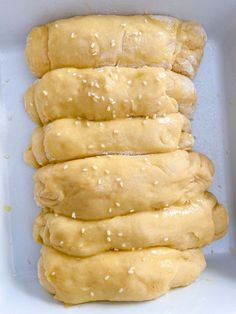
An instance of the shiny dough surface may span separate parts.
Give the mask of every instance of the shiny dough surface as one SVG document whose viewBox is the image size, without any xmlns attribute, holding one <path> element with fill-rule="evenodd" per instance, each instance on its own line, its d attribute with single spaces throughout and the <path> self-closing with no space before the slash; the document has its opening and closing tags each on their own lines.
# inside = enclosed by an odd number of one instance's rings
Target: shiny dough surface
<svg viewBox="0 0 236 314">
<path fill-rule="evenodd" d="M 145 67 L 136 69 L 130 68 L 105 67 L 98 69 L 86 69 L 64 68 L 51 71 L 35 82 L 27 91 L 25 95 L 25 108 L 33 120 L 39 124 L 44 124 L 57 119 L 64 118 L 80 118 L 97 121 L 102 120 L 110 120 L 131 117 L 161 115 L 180 111 L 190 118 L 195 108 L 196 98 L 196 91 L 193 82 L 188 78 L 182 75 L 160 68 Z"/>
<path fill-rule="evenodd" d="M 195 197 L 200 193 L 205 191 L 211 184 L 214 171 L 211 161 L 204 155 L 192 152 L 190 153 L 180 150 L 169 153 L 158 154 L 139 156 L 130 156 L 118 155 L 100 156 L 71 161 L 58 164 L 45 166 L 37 170 L 34 175 L 35 185 L 35 199 L 39 206 L 43 208 L 51 208 L 54 212 L 87 220 L 102 219 L 126 214 L 132 211 L 141 211 L 157 209 L 178 202 L 185 202 Z"/>
<path fill-rule="evenodd" d="M 101 300 L 118 301 L 142 301 L 156 298 L 164 294 L 172 288 L 188 285 L 196 279 L 204 269 L 206 265 L 204 257 L 200 250 L 194 250 L 180 251 L 168 248 L 156 248 L 124 252 L 107 252 L 90 257 L 81 259 L 65 255 L 51 248 L 44 246 L 41 251 L 41 256 L 38 267 L 38 272 L 41 284 L 47 290 L 54 295 L 56 299 L 68 304 L 76 304 Z"/>
<path fill-rule="evenodd" d="M 191 128 L 190 121 L 183 115 L 178 113 L 152 119 L 137 118 L 98 122 L 70 119 L 60 119 L 51 123 L 46 126 L 37 128 L 33 133 L 31 143 L 25 153 L 25 161 L 34 166 L 34 159 L 40 167 L 49 163 L 56 163 L 62 161 L 107 154 L 126 154 L 131 155 L 170 152 L 179 149 L 188 150 L 192 148 L 193 142 L 193 137 L 191 133 Z"/>
<path fill-rule="evenodd" d="M 133 16 L 89 15 L 91 16 L 77 16 L 72 18 L 56 21 L 33 29 L 28 36 L 26 48 L 26 55 L 29 66 L 32 72 L 39 77 L 50 70 L 57 68 L 69 67 L 86 68 L 92 68 L 110 65 L 115 65 L 137 67 L 145 65 L 156 66 L 162 66 L 190 77 L 194 77 L 202 57 L 204 47 L 206 40 L 206 36 L 205 32 L 201 26 L 195 22 L 179 20 L 175 18 L 164 16 L 139 15 Z"/>
<path fill-rule="evenodd" d="M 168 208 L 156 211 L 140 212 L 98 221 L 87 221 L 77 220 L 47 212 L 42 212 L 36 219 L 34 223 L 34 239 L 38 242 L 54 248 L 66 254 L 79 257 L 84 257 L 111 250 L 119 250 L 123 251 L 156 246 L 164 247 L 169 247 L 182 250 L 201 247 L 224 235 L 227 229 L 228 218 L 226 209 L 220 205 L 212 194 L 206 192 L 185 205 L 173 205 Z"/>
</svg>

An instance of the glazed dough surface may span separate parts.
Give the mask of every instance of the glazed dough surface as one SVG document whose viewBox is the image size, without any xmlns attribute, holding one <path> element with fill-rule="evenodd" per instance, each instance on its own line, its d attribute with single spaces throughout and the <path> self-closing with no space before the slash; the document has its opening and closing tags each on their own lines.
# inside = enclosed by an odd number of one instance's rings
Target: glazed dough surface
<svg viewBox="0 0 236 314">
<path fill-rule="evenodd" d="M 182 21 L 171 17 L 163 16 L 112 16 L 106 15 L 104 16 L 79 16 L 67 19 L 56 21 L 46 25 L 35 28 L 29 34 L 26 47 L 26 55 L 29 66 L 32 72 L 37 76 L 41 76 L 50 70 L 57 68 L 69 67 L 73 66 L 79 68 L 92 68 L 110 65 L 116 65 L 138 67 L 145 65 L 156 66 L 162 66 L 190 77 L 194 76 L 201 60 L 206 39 L 206 34 L 199 24 L 189 21 Z"/>
<path fill-rule="evenodd" d="M 140 156 L 127 156 L 121 155 L 94 157 L 71 161 L 64 163 L 46 166 L 37 170 L 34 176 L 35 184 L 35 198 L 38 204 L 43 208 L 51 208 L 54 212 L 87 220 L 102 219 L 126 214 L 132 211 L 141 211 L 157 209 L 177 202 L 185 202 L 195 197 L 206 190 L 211 184 L 214 171 L 211 161 L 203 155 L 192 152 L 190 153 L 180 150 L 168 153 Z"/>
<path fill-rule="evenodd" d="M 41 283 L 45 289 L 54 294 L 56 299 L 68 304 L 76 304 L 100 300 L 119 301 L 140 301 L 153 299 L 162 295 L 172 288 L 188 285 L 196 279 L 204 269 L 206 265 L 204 257 L 200 250 L 192 250 L 182 251 L 166 248 L 154 248 L 137 251 L 121 252 L 109 252 L 82 259 L 67 256 L 51 248 L 44 246 L 42 249 L 38 269 L 39 278 Z"/>
<path fill-rule="evenodd" d="M 29 164 L 34 165 L 34 160 L 36 160 L 39 166 L 58 162 L 87 157 L 108 154 L 126 154 L 131 155 L 170 152 L 179 148 L 185 150 L 190 150 L 193 144 L 190 121 L 184 116 L 178 113 L 169 115 L 165 117 L 158 117 L 155 119 L 149 119 L 139 118 L 99 122 L 91 122 L 82 120 L 68 119 L 60 119 L 53 122 L 46 126 L 36 129 L 33 134 L 31 143 L 25 154 L 25 159 Z"/>
<path fill-rule="evenodd" d="M 227 213 L 226 209 L 217 203 L 215 197 L 211 194 L 206 192 L 189 203 L 181 206 L 175 205 L 156 211 L 141 212 L 99 221 L 89 221 L 76 220 L 51 213 L 43 212 L 37 217 L 34 223 L 34 239 L 38 242 L 51 247 L 69 255 L 80 257 L 84 257 L 115 249 L 123 251 L 156 246 L 164 247 L 169 247 L 181 250 L 201 247 L 210 243 L 216 238 L 222 237 L 227 228 Z"/>
<path fill-rule="evenodd" d="M 196 91 L 194 85 L 190 79 L 182 75 L 160 68 L 145 67 L 136 69 L 128 68 L 106 67 L 98 69 L 82 69 L 68 68 L 53 70 L 46 74 L 29 88 L 25 95 L 25 106 L 27 111 L 33 120 L 39 124 L 44 124 L 50 121 L 62 118 L 81 118 L 91 120 L 108 120 L 142 116 L 152 116 L 155 114 L 162 115 L 177 112 L 178 110 L 190 118 L 194 110 L 196 99 Z"/>
</svg>

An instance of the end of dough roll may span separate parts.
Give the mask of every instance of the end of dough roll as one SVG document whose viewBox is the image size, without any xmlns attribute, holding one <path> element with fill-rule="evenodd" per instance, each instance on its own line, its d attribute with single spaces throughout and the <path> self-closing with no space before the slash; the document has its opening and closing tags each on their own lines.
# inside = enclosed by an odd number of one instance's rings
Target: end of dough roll
<svg viewBox="0 0 236 314">
<path fill-rule="evenodd" d="M 41 257 L 38 266 L 38 273 L 41 285 L 58 300 L 68 304 L 77 304 L 98 301 L 141 301 L 154 299 L 166 293 L 172 288 L 187 286 L 195 280 L 205 268 L 206 264 L 203 254 L 200 250 L 193 250 L 181 251 L 165 248 L 155 248 L 129 252 L 108 252 L 87 258 L 81 259 L 65 255 L 51 248 L 44 246 L 41 251 Z"/>
</svg>

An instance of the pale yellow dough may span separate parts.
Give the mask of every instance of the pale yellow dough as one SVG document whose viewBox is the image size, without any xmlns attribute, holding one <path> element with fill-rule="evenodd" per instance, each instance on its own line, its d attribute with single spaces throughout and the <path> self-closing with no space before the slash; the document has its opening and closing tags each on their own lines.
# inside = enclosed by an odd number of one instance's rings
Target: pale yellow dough
<svg viewBox="0 0 236 314">
<path fill-rule="evenodd" d="M 72 216 L 87 220 L 102 219 L 119 215 L 123 215 L 133 211 L 143 211 L 157 209 L 178 202 L 185 202 L 195 197 L 206 190 L 211 184 L 214 171 L 211 161 L 203 155 L 192 152 L 190 153 L 180 150 L 168 153 L 139 156 L 132 156 L 116 155 L 91 157 L 43 167 L 37 170 L 34 176 L 35 184 L 35 198 L 38 205 L 44 208 L 48 207 L 55 212 L 68 216 Z"/>
<path fill-rule="evenodd" d="M 73 66 L 79 68 L 92 68 L 110 65 L 115 65 L 137 67 L 145 65 L 156 66 L 162 66 L 193 78 L 201 60 L 206 39 L 206 35 L 202 27 L 195 22 L 179 20 L 175 18 L 164 16 L 155 16 L 147 15 L 131 16 L 91 15 L 89 16 L 79 16 L 67 19 L 56 21 L 33 29 L 30 33 L 27 39 L 26 52 L 27 61 L 32 72 L 37 76 L 41 76 L 48 71 L 53 69 Z"/>
<path fill-rule="evenodd" d="M 56 299 L 68 304 L 76 304 L 101 300 L 118 301 L 142 301 L 156 298 L 164 294 L 172 288 L 188 285 L 196 279 L 204 269 L 206 265 L 204 257 L 200 250 L 194 250 L 180 251 L 168 248 L 158 248 L 146 249 L 138 251 L 118 252 L 108 252 L 90 257 L 81 259 L 65 255 L 51 248 L 44 246 L 41 252 L 42 253 L 38 267 L 38 272 L 41 284 L 47 290 L 54 295 Z"/>
<path fill-rule="evenodd" d="M 60 119 L 53 122 L 46 126 L 35 129 L 32 138 L 31 143 L 25 153 L 25 159 L 27 163 L 34 166 L 36 160 L 39 166 L 57 162 L 93 156 L 108 154 L 125 154 L 132 155 L 154 153 L 160 153 L 173 151 L 179 148 L 186 150 L 192 149 L 193 139 L 190 122 L 185 116 L 178 113 L 169 115 L 165 117 L 158 117 L 154 119 L 135 118 L 129 119 L 100 122 L 91 122 L 82 120 L 68 119 Z"/>
<path fill-rule="evenodd" d="M 43 212 L 37 217 L 34 223 L 34 239 L 38 242 L 52 247 L 66 254 L 79 257 L 85 257 L 114 249 L 117 250 L 129 250 L 156 246 L 167 247 L 183 250 L 201 247 L 224 235 L 227 229 L 228 219 L 227 211 L 223 206 L 218 204 L 216 198 L 211 194 L 206 192 L 185 205 L 175 205 L 156 211 L 141 212 L 99 221 L 88 221 L 76 220 L 51 213 Z"/>
<path fill-rule="evenodd" d="M 67 68 L 54 70 L 44 75 L 43 78 L 35 82 L 28 90 L 25 95 L 25 108 L 33 120 L 40 125 L 61 118 L 82 118 L 90 120 L 108 120 L 126 118 L 130 116 L 134 117 L 143 116 L 163 115 L 180 111 L 190 118 L 194 110 L 196 99 L 196 91 L 194 85 L 190 79 L 182 75 L 160 68 L 155 68 L 147 67 L 135 69 L 129 68 L 106 67 L 98 69 L 83 69 Z"/>
</svg>

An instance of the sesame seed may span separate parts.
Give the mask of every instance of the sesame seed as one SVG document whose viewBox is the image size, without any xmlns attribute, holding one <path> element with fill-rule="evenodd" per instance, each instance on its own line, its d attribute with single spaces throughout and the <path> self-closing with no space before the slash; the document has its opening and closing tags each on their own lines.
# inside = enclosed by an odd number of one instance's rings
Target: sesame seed
<svg viewBox="0 0 236 314">
<path fill-rule="evenodd" d="M 111 235 L 111 231 L 109 230 L 106 231 L 106 232 L 109 237 Z"/>
<path fill-rule="evenodd" d="M 75 72 L 71 74 L 73 75 L 71 76 L 77 76 L 77 73 Z"/>
<path fill-rule="evenodd" d="M 111 277 L 108 275 L 104 277 L 105 282 L 106 281 Z"/>
<path fill-rule="evenodd" d="M 117 182 L 121 181 L 121 179 L 122 178 L 118 177 L 115 179 Z"/>
<path fill-rule="evenodd" d="M 98 179 L 98 183 L 100 186 L 102 182 L 101 179 Z"/>
<path fill-rule="evenodd" d="M 128 103 L 129 101 L 130 100 L 126 99 L 125 98 L 124 103 Z"/>
<path fill-rule="evenodd" d="M 128 24 L 125 23 L 121 23 L 123 24 L 120 24 L 120 26 L 124 27 Z"/>
<path fill-rule="evenodd" d="M 146 86 L 147 86 L 147 81 L 143 81 L 143 85 Z"/>
<path fill-rule="evenodd" d="M 64 241 L 60 241 L 59 244 L 62 245 L 64 244 Z"/>
<path fill-rule="evenodd" d="M 96 88 L 100 88 L 100 86 L 98 82 L 95 82 L 95 86 Z"/>
<path fill-rule="evenodd" d="M 106 169 L 104 170 L 105 174 L 110 174 L 110 171 Z"/>
<path fill-rule="evenodd" d="M 128 274 L 134 274 L 135 267 L 133 266 L 128 269 Z"/>
<path fill-rule="evenodd" d="M 149 21 L 145 18 L 144 21 L 146 23 Z"/>
<path fill-rule="evenodd" d="M 96 32 L 94 35 L 95 38 L 98 38 L 98 34 Z"/>
<path fill-rule="evenodd" d="M 92 81 L 91 83 L 91 87 L 93 87 L 95 83 Z"/>
<path fill-rule="evenodd" d="M 116 43 L 114 39 L 112 40 L 111 41 L 111 47 L 115 47 L 116 45 Z"/>
<path fill-rule="evenodd" d="M 126 244 L 124 243 L 122 243 L 122 247 L 125 248 L 126 246 Z"/>
<path fill-rule="evenodd" d="M 158 184 L 158 181 L 156 179 L 153 184 L 156 185 Z"/>
<path fill-rule="evenodd" d="M 59 136 L 62 134 L 59 132 L 58 131 L 56 135 Z"/>
<path fill-rule="evenodd" d="M 110 213 L 112 213 L 112 208 L 109 208 L 108 211 Z"/>
<path fill-rule="evenodd" d="M 54 25 L 56 29 L 57 27 L 58 29 L 58 24 L 57 23 Z"/>
<path fill-rule="evenodd" d="M 49 93 L 45 90 L 43 90 L 43 93 L 46 97 L 48 94 Z"/>
<path fill-rule="evenodd" d="M 56 274 L 54 270 L 51 274 L 52 276 L 56 276 L 54 275 Z"/>
<path fill-rule="evenodd" d="M 80 232 L 82 233 L 80 234 L 84 234 L 85 232 L 85 228 L 81 228 Z"/>
<path fill-rule="evenodd" d="M 102 101 L 105 101 L 105 97 L 103 96 L 101 96 Z"/>
<path fill-rule="evenodd" d="M 120 203 L 118 202 L 115 203 L 116 207 L 120 207 Z"/>
<path fill-rule="evenodd" d="M 133 81 L 129 80 L 127 81 L 128 85 L 131 85 L 133 83 L 131 82 Z"/>
<path fill-rule="evenodd" d="M 76 217 L 76 213 L 74 212 L 72 212 L 71 217 L 74 219 L 78 218 Z"/>
<path fill-rule="evenodd" d="M 142 168 L 141 166 L 141 171 L 144 171 L 146 169 L 144 165 Z"/>
<path fill-rule="evenodd" d="M 118 251 L 120 250 L 117 248 L 112 249 L 117 252 Z"/>
<path fill-rule="evenodd" d="M 143 120 L 145 121 L 142 121 L 142 124 L 145 125 L 147 124 L 147 121 Z"/>
<path fill-rule="evenodd" d="M 128 212 L 132 213 L 136 210 L 132 209 Z"/>
<path fill-rule="evenodd" d="M 94 166 L 93 164 L 92 169 L 97 170 L 98 168 L 95 164 Z"/>
<path fill-rule="evenodd" d="M 166 237 L 163 239 L 165 243 L 166 242 L 169 240 L 168 237 Z"/>
<path fill-rule="evenodd" d="M 70 96 L 67 100 L 69 102 L 71 102 L 73 100 Z"/>
<path fill-rule="evenodd" d="M 122 231 L 121 233 L 120 231 L 118 234 L 119 237 L 122 237 L 123 235 Z"/>
<path fill-rule="evenodd" d="M 71 38 L 75 38 L 75 33 L 72 32 L 70 36 Z"/>
<path fill-rule="evenodd" d="M 154 254 L 158 254 L 158 251 L 156 250 L 151 250 L 151 253 Z"/>
<path fill-rule="evenodd" d="M 58 214 L 55 213 L 54 216 L 57 217 L 58 217 Z"/>
<path fill-rule="evenodd" d="M 107 237 L 107 241 L 110 242 L 111 242 L 111 238 L 109 237 Z"/>
<path fill-rule="evenodd" d="M 120 132 L 117 130 L 113 130 L 114 135 L 115 134 L 118 134 Z"/>
<path fill-rule="evenodd" d="M 63 169 L 65 170 L 68 169 L 68 165 L 66 165 L 68 164 L 64 165 Z"/>
<path fill-rule="evenodd" d="M 124 289 L 122 288 L 120 288 L 118 292 L 121 293 L 123 293 Z"/>
<path fill-rule="evenodd" d="M 142 99 L 142 95 L 140 93 L 138 96 L 139 101 L 140 100 Z"/>
<path fill-rule="evenodd" d="M 149 116 L 146 116 L 145 119 L 148 120 L 149 118 Z"/>
<path fill-rule="evenodd" d="M 107 106 L 107 110 L 108 112 L 112 109 L 111 108 L 110 106 Z"/>
<path fill-rule="evenodd" d="M 101 126 L 103 126 L 105 125 L 101 122 L 100 121 L 99 126 L 103 127 Z"/>
<path fill-rule="evenodd" d="M 99 145 L 103 148 L 107 147 L 106 146 L 106 145 L 102 143 L 102 144 Z"/>
<path fill-rule="evenodd" d="M 83 83 L 87 83 L 87 80 L 85 79 L 82 80 Z"/>
<path fill-rule="evenodd" d="M 157 119 L 157 114 L 154 114 L 153 117 L 153 119 Z"/>
<path fill-rule="evenodd" d="M 93 51 L 92 54 L 93 56 L 99 54 L 95 51 Z"/>
<path fill-rule="evenodd" d="M 74 123 L 76 124 L 74 125 L 78 125 L 80 123 L 77 119 Z"/>
<path fill-rule="evenodd" d="M 94 147 L 94 145 L 90 145 L 89 144 L 88 149 L 93 149 Z"/>
<path fill-rule="evenodd" d="M 95 42 L 92 42 L 90 46 L 92 48 L 96 47 L 95 46 Z"/>
<path fill-rule="evenodd" d="M 123 182 L 121 182 L 119 183 L 120 187 L 122 187 L 123 189 L 124 185 Z"/>
<path fill-rule="evenodd" d="M 90 294 L 91 297 L 94 297 L 95 293 L 94 295 L 94 292 L 91 291 Z"/>
<path fill-rule="evenodd" d="M 83 172 L 87 172 L 89 170 L 87 168 L 83 168 L 82 171 Z"/>
</svg>

